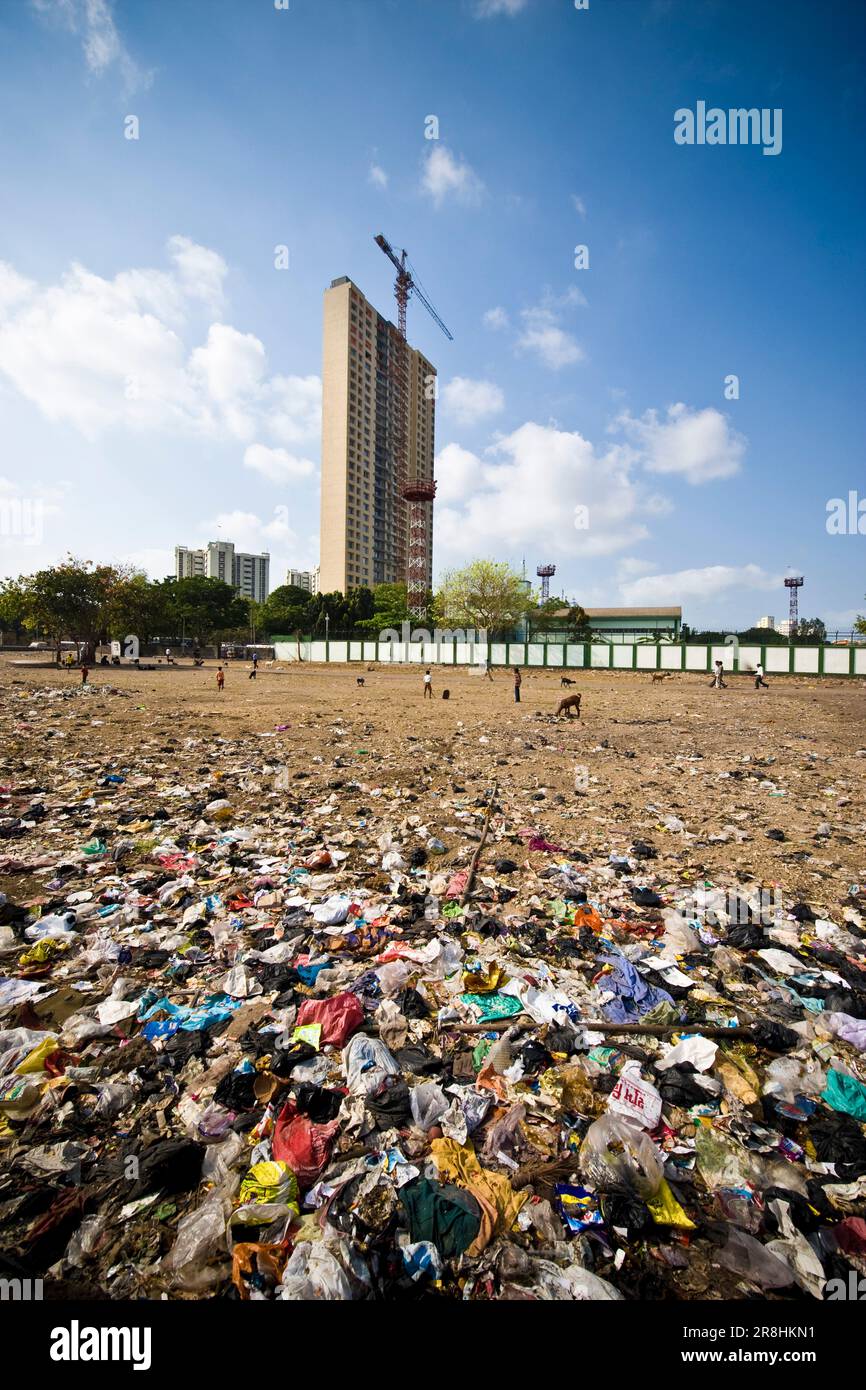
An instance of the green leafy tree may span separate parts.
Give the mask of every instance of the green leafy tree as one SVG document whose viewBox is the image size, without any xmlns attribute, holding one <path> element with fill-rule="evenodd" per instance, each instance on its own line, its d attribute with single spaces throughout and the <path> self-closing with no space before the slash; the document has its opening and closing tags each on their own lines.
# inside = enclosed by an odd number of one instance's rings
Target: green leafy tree
<svg viewBox="0 0 866 1390">
<path fill-rule="evenodd" d="M 182 633 L 200 645 L 219 635 L 234 630 L 246 636 L 249 629 L 249 616 L 248 601 L 222 580 L 200 576 L 194 576 L 181 579 L 169 579 L 162 582 L 168 602 L 172 628 L 176 636 Z"/>
<path fill-rule="evenodd" d="M 273 590 L 259 610 L 258 624 L 262 632 L 268 635 L 292 635 L 298 632 L 305 633 L 308 629 L 310 620 L 311 596 L 308 591 L 293 585 L 283 585 Z"/>
<path fill-rule="evenodd" d="M 150 581 L 144 573 L 136 572 L 118 583 L 110 601 L 108 616 L 110 636 L 121 641 L 128 635 L 135 635 L 143 645 L 156 637 L 172 631 L 173 615 L 169 594 L 163 584 Z"/>
<path fill-rule="evenodd" d="M 855 623 L 854 628 L 855 632 L 860 635 L 866 637 L 866 615 L 859 615 Z"/>
<path fill-rule="evenodd" d="M 449 571 L 442 579 L 437 596 L 437 605 L 444 623 L 451 627 L 485 629 L 492 635 L 512 630 L 534 608 L 534 600 L 519 574 L 506 563 L 480 559 L 458 570 Z"/>
<path fill-rule="evenodd" d="M 91 657 L 98 642 L 106 639 L 111 623 L 112 605 L 121 586 L 129 582 L 135 572 L 127 567 L 98 565 L 69 556 L 63 563 L 19 578 L 15 597 L 10 596 L 9 602 L 16 604 L 26 627 L 44 632 L 55 645 L 56 659 L 60 661 L 61 641 L 66 638 L 81 642 L 86 656 Z"/>
<path fill-rule="evenodd" d="M 372 592 L 372 612 L 366 617 L 358 622 L 358 628 L 365 636 L 374 637 L 381 632 L 391 629 L 399 631 L 402 623 L 410 618 L 407 599 L 407 587 L 405 583 L 384 583 L 377 586 Z"/>
<path fill-rule="evenodd" d="M 826 639 L 826 626 L 821 619 L 815 618 L 813 619 L 803 619 L 798 622 L 796 634 L 797 640 L 801 642 L 814 642 L 823 643 Z"/>
</svg>

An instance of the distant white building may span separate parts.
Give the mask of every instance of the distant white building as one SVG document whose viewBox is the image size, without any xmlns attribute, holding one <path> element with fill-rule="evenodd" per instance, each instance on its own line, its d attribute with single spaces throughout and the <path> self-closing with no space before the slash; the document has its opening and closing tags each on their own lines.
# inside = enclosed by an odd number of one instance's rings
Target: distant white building
<svg viewBox="0 0 866 1390">
<path fill-rule="evenodd" d="M 759 629 L 776 629 L 775 617 L 771 616 L 763 616 L 756 621 L 755 627 Z"/>
<path fill-rule="evenodd" d="M 218 579 L 231 585 L 243 596 L 260 603 L 266 602 L 269 592 L 269 569 L 270 557 L 268 553 L 250 554 L 236 551 L 233 543 L 226 541 L 212 541 L 205 548 L 193 549 L 179 545 L 175 547 L 175 575 L 177 579 L 199 576 Z"/>
<path fill-rule="evenodd" d="M 319 590 L 319 566 L 311 571 L 303 571 L 290 568 L 287 573 L 286 584 L 300 588 L 313 595 L 317 594 Z"/>
<path fill-rule="evenodd" d="M 790 636 L 791 624 L 790 620 L 781 620 L 776 627 L 776 631 L 782 635 L 787 637 Z"/>
</svg>

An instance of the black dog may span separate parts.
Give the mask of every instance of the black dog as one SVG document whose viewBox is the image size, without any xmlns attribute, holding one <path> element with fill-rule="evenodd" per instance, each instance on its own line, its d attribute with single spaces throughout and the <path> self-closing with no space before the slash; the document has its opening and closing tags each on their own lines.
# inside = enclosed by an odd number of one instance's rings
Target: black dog
<svg viewBox="0 0 866 1390">
<path fill-rule="evenodd" d="M 574 680 L 564 676 L 561 679 L 561 687 L 571 686 L 577 683 Z"/>
<path fill-rule="evenodd" d="M 363 687 L 365 684 L 365 679 L 362 677 L 356 677 L 356 685 Z"/>
</svg>

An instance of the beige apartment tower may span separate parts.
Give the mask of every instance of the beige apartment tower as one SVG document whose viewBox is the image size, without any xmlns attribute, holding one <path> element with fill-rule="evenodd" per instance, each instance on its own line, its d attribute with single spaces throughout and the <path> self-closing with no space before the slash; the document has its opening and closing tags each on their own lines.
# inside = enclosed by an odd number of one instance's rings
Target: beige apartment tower
<svg viewBox="0 0 866 1390">
<path fill-rule="evenodd" d="M 320 592 L 331 592 L 406 580 L 409 534 L 408 507 L 397 490 L 396 452 L 400 434 L 398 354 L 405 351 L 407 372 L 406 443 L 406 482 L 433 480 L 436 371 L 423 355 L 403 342 L 396 327 L 373 308 L 350 279 L 341 276 L 324 293 L 321 514 L 320 529 Z M 427 584 L 432 585 L 432 506 L 426 509 Z"/>
</svg>

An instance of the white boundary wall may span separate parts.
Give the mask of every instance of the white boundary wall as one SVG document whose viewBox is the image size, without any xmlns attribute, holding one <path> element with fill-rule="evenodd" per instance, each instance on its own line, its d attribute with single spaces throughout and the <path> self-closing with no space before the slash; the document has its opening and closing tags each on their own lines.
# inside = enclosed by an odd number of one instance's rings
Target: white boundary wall
<svg viewBox="0 0 866 1390">
<path fill-rule="evenodd" d="M 727 673 L 752 673 L 761 660 L 768 675 L 866 676 L 866 647 L 819 646 L 741 645 L 738 651 L 733 645 L 681 644 L 641 644 L 482 642 L 473 645 L 463 642 L 379 642 L 374 640 L 290 641 L 277 639 L 274 644 L 276 659 L 286 662 L 385 664 L 464 666 L 483 671 L 488 662 L 493 667 L 517 666 L 531 668 L 690 672 L 711 672 L 715 661 L 720 658 Z"/>
</svg>

